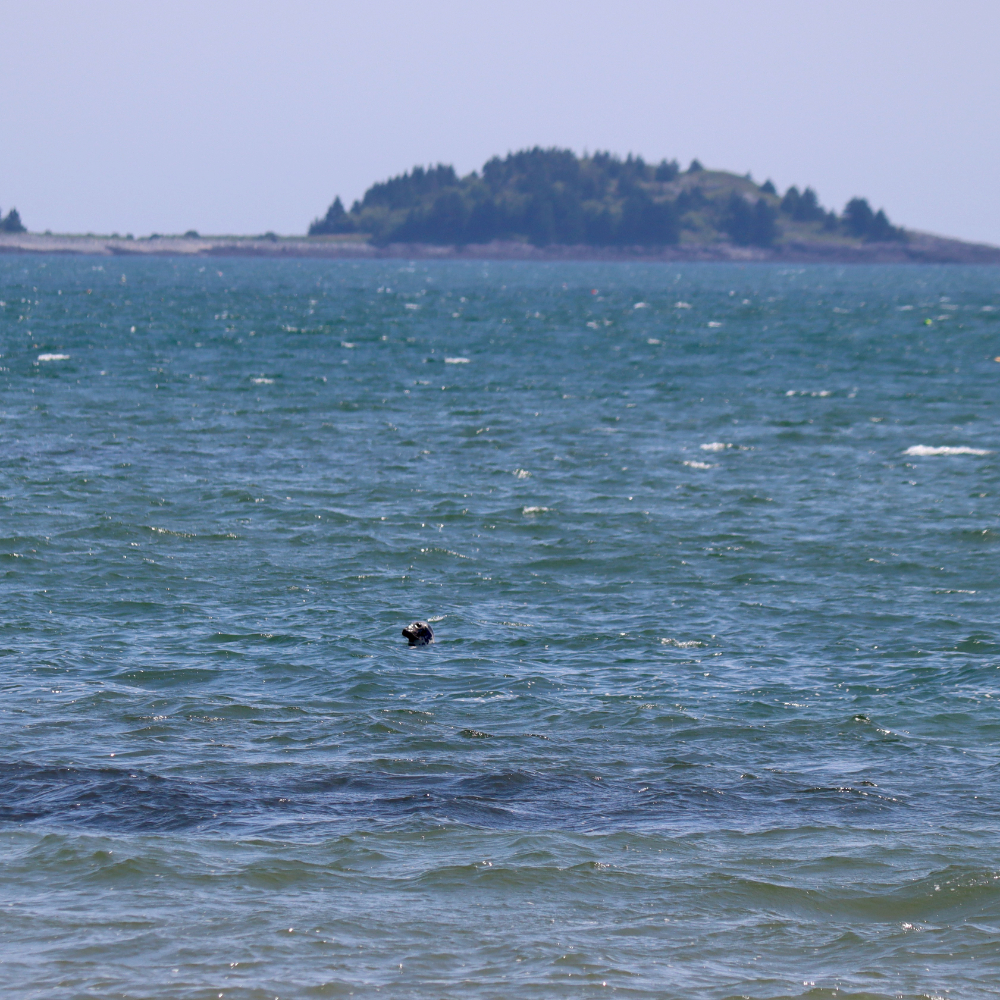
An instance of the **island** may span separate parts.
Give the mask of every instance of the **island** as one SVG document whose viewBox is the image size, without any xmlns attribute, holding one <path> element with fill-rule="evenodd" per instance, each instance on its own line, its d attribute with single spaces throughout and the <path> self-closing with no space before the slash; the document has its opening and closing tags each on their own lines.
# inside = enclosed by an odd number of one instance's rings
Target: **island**
<svg viewBox="0 0 1000 1000">
<path fill-rule="evenodd" d="M 628 260 L 853 263 L 955 263 L 1000 264 L 1000 248 L 904 229 L 861 196 L 851 198 L 839 213 L 823 205 L 812 187 L 791 186 L 781 194 L 771 180 L 758 183 L 749 175 L 707 168 L 695 159 L 683 170 L 676 160 L 648 163 L 640 156 L 595 152 L 580 156 L 569 149 L 537 147 L 490 158 L 481 169 L 461 177 L 450 165 L 422 166 L 371 185 L 347 210 L 338 195 L 323 215 L 313 220 L 305 236 L 202 236 L 192 228 L 182 235 L 120 236 L 34 234 L 25 231 L 15 210 L 0 225 L 0 252 L 50 252 L 116 255 L 253 256 L 275 257 L 559 260 Z"/>
<path fill-rule="evenodd" d="M 541 247 L 552 245 L 602 247 L 705 245 L 727 241 L 738 246 L 772 247 L 788 241 L 866 240 L 872 242 L 905 242 L 906 232 L 890 224 L 884 210 L 874 212 L 865 198 L 852 198 L 840 216 L 822 207 L 814 190 L 790 187 L 781 198 L 771 180 L 757 185 L 750 176 L 707 170 L 696 160 L 683 172 L 675 160 L 648 164 L 640 157 L 621 158 L 605 152 L 578 157 L 571 150 L 534 148 L 490 159 L 481 170 L 459 178 L 452 166 L 422 167 L 373 185 L 346 212 L 339 196 L 309 228 L 309 236 L 363 233 L 376 244 L 413 243 L 464 245 L 517 240 Z"/>
</svg>

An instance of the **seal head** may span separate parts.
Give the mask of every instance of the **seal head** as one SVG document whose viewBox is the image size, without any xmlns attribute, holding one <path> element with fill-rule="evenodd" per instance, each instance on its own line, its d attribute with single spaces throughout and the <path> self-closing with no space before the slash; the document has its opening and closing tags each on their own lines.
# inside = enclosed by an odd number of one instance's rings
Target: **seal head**
<svg viewBox="0 0 1000 1000">
<path fill-rule="evenodd" d="M 416 621 L 402 630 L 402 635 L 408 639 L 410 646 L 420 646 L 429 644 L 434 642 L 434 635 L 431 626 L 425 622 L 420 621 Z"/>
</svg>

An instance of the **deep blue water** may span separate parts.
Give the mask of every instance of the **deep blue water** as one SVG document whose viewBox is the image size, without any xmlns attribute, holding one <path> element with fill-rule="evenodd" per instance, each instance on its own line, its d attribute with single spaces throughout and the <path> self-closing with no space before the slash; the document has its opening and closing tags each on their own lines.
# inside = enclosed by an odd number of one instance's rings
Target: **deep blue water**
<svg viewBox="0 0 1000 1000">
<path fill-rule="evenodd" d="M 0 966 L 5 998 L 368 998 L 971 998 L 1000 996 L 1000 588 L 998 582 L 1000 271 L 972 268 L 142 260 L 0 257 Z M 410 650 L 399 631 L 416 617 L 433 621 L 437 643 Z"/>
</svg>

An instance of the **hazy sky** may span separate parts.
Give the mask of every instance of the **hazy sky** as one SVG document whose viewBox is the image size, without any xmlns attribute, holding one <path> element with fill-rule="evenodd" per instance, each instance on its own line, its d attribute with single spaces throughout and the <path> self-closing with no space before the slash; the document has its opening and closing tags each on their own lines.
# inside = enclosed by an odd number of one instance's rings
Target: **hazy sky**
<svg viewBox="0 0 1000 1000">
<path fill-rule="evenodd" d="M 349 203 L 371 183 L 421 163 L 450 162 L 463 174 L 493 155 L 537 144 L 691 160 L 787 185 L 813 185 L 824 203 L 839 210 L 852 195 L 863 195 L 908 227 L 1000 244 L 1000 2 L 996 0 L 701 0 L 438 2 L 318 2 L 83 0 L 0 0 L 0 208 L 17 207 L 31 230 L 112 232 L 299 233 L 339 194 Z"/>
</svg>

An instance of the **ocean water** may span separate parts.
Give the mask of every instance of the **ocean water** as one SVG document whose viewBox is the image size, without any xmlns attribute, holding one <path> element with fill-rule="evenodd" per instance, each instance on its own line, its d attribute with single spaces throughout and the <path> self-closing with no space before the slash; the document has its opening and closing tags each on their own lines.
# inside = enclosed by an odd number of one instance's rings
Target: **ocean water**
<svg viewBox="0 0 1000 1000">
<path fill-rule="evenodd" d="M 1000 598 L 999 271 L 971 268 L 152 260 L 7 256 L 0 260 L 0 976 L 6 998 L 161 1000 L 355 998 L 974 998 L 1000 996 Z M 400 630 L 417 617 L 433 622 L 436 644 L 409 649 Z"/>
</svg>

